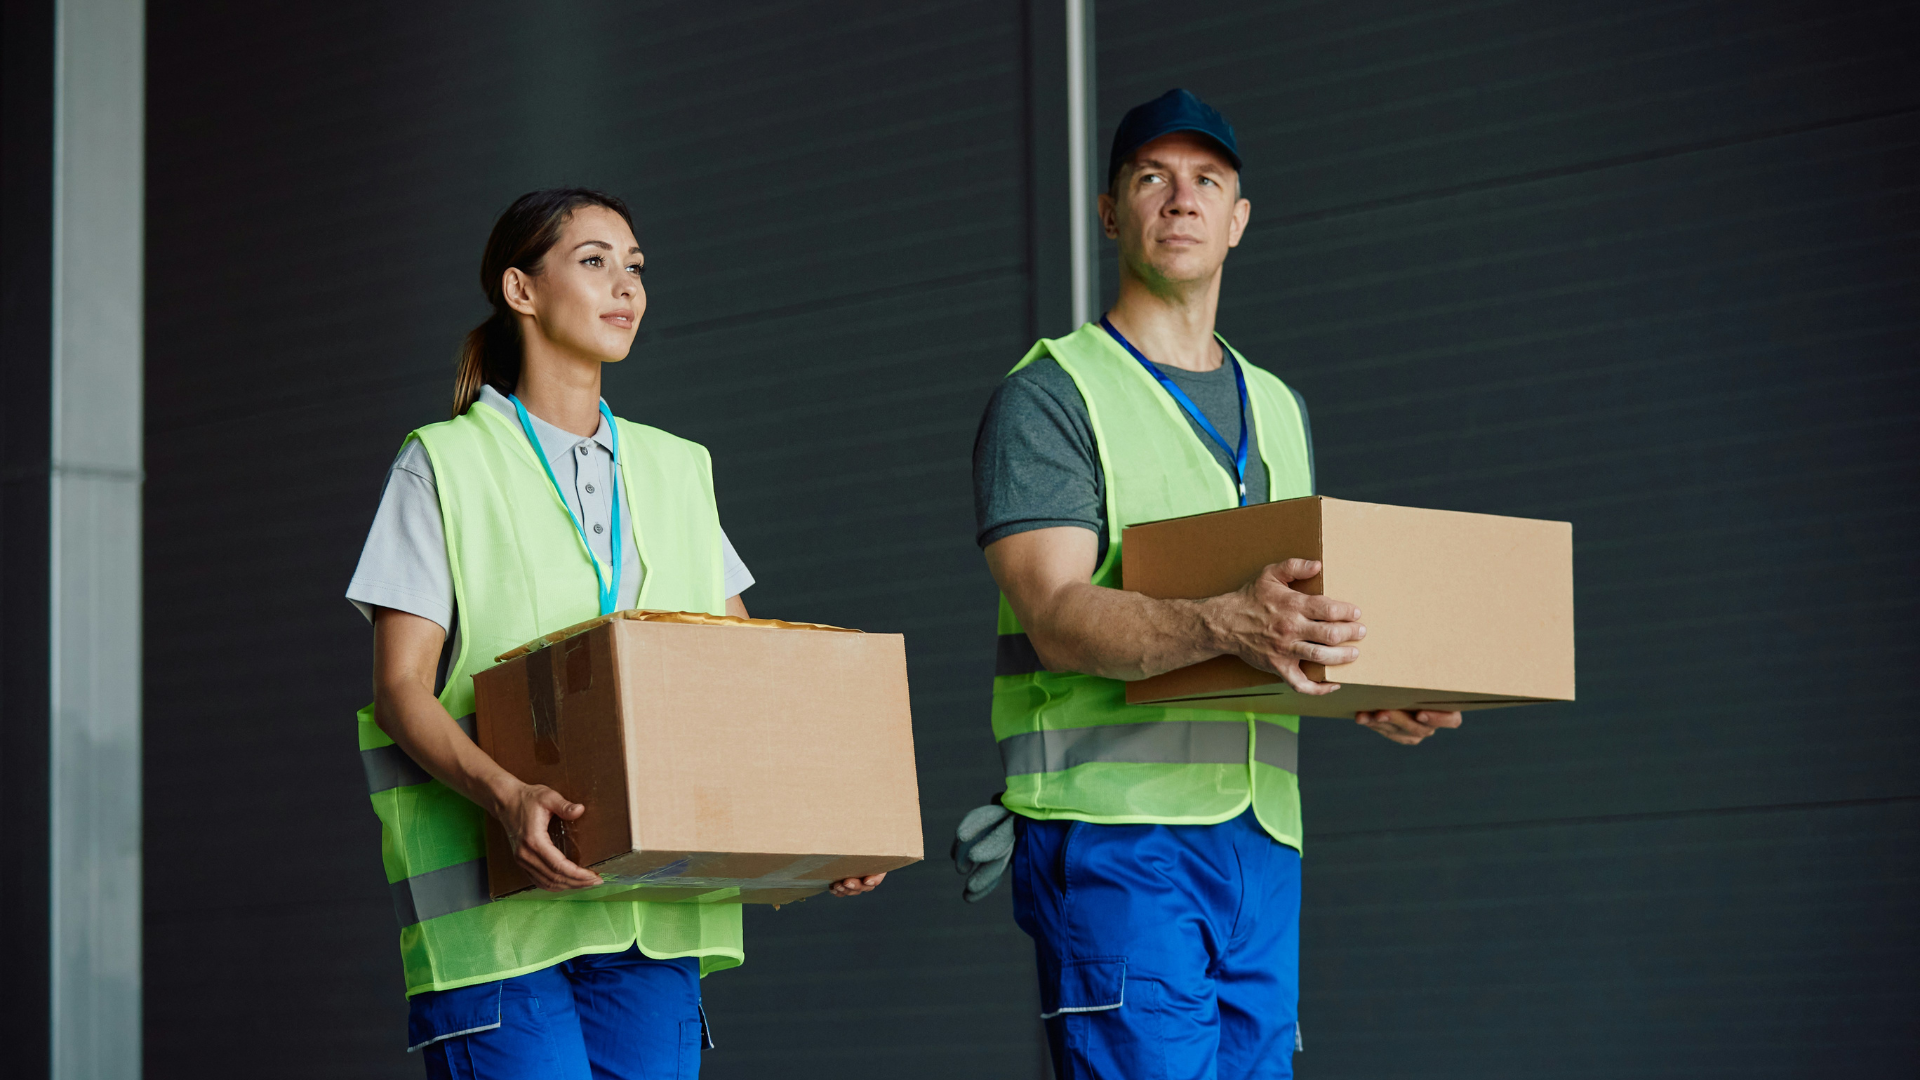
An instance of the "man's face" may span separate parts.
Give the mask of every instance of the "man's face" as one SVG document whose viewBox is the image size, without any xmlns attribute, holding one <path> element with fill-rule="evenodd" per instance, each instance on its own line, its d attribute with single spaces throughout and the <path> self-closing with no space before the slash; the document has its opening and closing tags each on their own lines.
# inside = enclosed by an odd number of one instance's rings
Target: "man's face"
<svg viewBox="0 0 1920 1080">
<path fill-rule="evenodd" d="M 1107 237 L 1118 240 L 1120 261 L 1149 286 L 1201 282 L 1216 276 L 1230 248 L 1238 245 L 1250 214 L 1250 202 L 1239 197 L 1237 172 L 1211 139 L 1182 132 L 1167 135 L 1143 145 L 1119 171 L 1111 192 L 1100 195 L 1099 208 Z"/>
</svg>

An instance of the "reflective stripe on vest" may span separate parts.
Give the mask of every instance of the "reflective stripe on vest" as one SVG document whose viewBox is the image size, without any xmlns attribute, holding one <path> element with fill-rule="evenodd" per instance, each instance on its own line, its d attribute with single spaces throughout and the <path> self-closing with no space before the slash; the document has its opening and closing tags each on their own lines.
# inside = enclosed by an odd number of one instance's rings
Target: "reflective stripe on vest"
<svg viewBox="0 0 1920 1080">
<path fill-rule="evenodd" d="M 403 929 L 421 922 L 491 903 L 485 858 L 430 871 L 389 885 L 396 918 Z"/>
<path fill-rule="evenodd" d="M 1232 721 L 1166 721 L 1041 730 L 1011 736 L 998 742 L 1006 776 L 1061 772 L 1092 762 L 1196 764 L 1245 764 L 1248 758 L 1248 732 L 1243 723 Z M 1297 774 L 1297 733 L 1272 723 L 1259 726 L 1255 743 L 1255 760 Z"/>
<path fill-rule="evenodd" d="M 419 874 L 388 885 L 396 917 L 401 928 L 491 902 L 485 859 L 478 859 Z M 360 751 L 370 794 L 431 782 L 435 779 L 396 744 Z M 455 721 L 470 740 L 475 738 L 474 714 L 468 714 Z"/>
</svg>

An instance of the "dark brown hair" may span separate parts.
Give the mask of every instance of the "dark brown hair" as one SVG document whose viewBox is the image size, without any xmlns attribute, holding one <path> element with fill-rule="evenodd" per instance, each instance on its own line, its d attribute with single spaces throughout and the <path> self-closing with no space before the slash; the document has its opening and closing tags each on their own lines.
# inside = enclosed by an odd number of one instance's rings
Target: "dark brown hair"
<svg viewBox="0 0 1920 1080">
<path fill-rule="evenodd" d="M 515 392 L 521 371 L 522 347 L 516 315 L 505 303 L 502 284 L 505 271 L 515 267 L 530 275 L 538 274 L 541 261 L 554 245 L 571 214 L 583 206 L 602 206 L 620 215 L 632 228 L 632 219 L 626 203 L 614 196 L 585 188 L 559 188 L 534 191 L 519 197 L 498 219 L 487 241 L 480 271 L 482 289 L 492 309 L 488 318 L 467 334 L 460 349 L 453 398 L 453 416 L 460 416 L 478 399 L 482 386 L 491 385 L 506 395 Z"/>
</svg>

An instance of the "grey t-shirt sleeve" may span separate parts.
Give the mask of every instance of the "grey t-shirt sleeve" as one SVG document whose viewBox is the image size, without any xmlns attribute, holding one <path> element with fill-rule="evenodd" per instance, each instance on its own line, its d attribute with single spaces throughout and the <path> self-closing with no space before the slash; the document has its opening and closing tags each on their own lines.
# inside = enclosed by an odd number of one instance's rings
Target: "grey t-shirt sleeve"
<svg viewBox="0 0 1920 1080">
<path fill-rule="evenodd" d="M 393 463 L 360 560 L 347 590 L 347 599 L 371 622 L 373 607 L 387 607 L 428 618 L 447 630 L 453 626 L 455 595 L 431 461 L 420 441 L 410 440 Z M 724 586 L 728 597 L 741 594 L 756 582 L 722 528 L 721 535 Z M 638 600 L 639 576 L 628 574 L 631 593 L 621 598 L 630 607 Z"/>
<path fill-rule="evenodd" d="M 1048 527 L 1073 526 L 1104 533 L 1104 487 L 1089 416 L 1076 385 L 1052 358 L 1043 358 L 1010 375 L 997 387 L 983 415 L 974 446 L 973 471 L 977 543 L 983 547 L 1014 534 Z"/>
<path fill-rule="evenodd" d="M 373 607 L 393 608 L 431 620 L 450 630 L 454 608 L 454 589 L 431 462 L 422 444 L 416 438 L 405 445 L 389 470 L 383 494 L 358 564 L 347 590 L 347 598 L 371 621 Z"/>
<path fill-rule="evenodd" d="M 725 593 L 730 598 L 742 594 L 755 583 L 755 579 L 737 553 L 725 531 L 721 528 L 720 533 L 723 558 L 723 570 Z"/>
</svg>

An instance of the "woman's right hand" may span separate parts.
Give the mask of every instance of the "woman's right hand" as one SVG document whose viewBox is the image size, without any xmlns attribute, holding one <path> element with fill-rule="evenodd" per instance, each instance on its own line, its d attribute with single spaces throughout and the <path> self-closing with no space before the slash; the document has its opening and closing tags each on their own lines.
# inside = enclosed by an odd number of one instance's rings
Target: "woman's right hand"
<svg viewBox="0 0 1920 1080">
<path fill-rule="evenodd" d="M 586 811 L 584 805 L 572 802 L 550 787 L 520 783 L 513 793 L 501 801 L 496 816 L 507 834 L 516 862 L 540 888 L 556 892 L 595 886 L 603 883 L 600 876 L 568 859 L 554 844 L 549 835 L 550 824 L 554 818 L 569 822 L 579 819 Z"/>
</svg>

